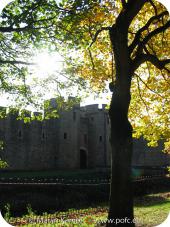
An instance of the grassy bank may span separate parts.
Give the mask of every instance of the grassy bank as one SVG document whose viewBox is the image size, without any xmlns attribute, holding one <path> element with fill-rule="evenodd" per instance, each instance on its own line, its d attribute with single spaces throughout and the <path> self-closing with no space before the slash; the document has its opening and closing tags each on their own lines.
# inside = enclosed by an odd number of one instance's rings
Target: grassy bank
<svg viewBox="0 0 170 227">
<path fill-rule="evenodd" d="M 158 225 L 162 223 L 167 217 L 170 211 L 170 193 L 161 193 L 159 194 L 152 194 L 145 196 L 141 198 L 137 198 L 135 201 L 135 216 L 139 221 L 139 225 L 137 226 L 146 227 L 153 227 Z"/>
<path fill-rule="evenodd" d="M 10 211 L 7 212 L 5 219 L 13 225 L 16 226 L 35 227 L 44 226 L 49 227 L 56 226 L 60 227 L 71 226 L 79 226 L 83 227 L 90 226 L 105 226 L 104 222 L 107 218 L 108 207 L 104 205 L 99 207 L 93 208 L 75 210 L 70 210 L 66 212 L 61 212 L 50 214 L 45 213 L 40 216 L 36 215 L 32 210 L 30 206 L 28 206 L 28 214 L 20 218 L 10 218 Z M 167 217 L 170 210 L 170 193 L 166 192 L 167 193 L 152 194 L 141 197 L 135 198 L 135 219 L 137 223 L 136 226 L 139 227 L 151 227 L 156 226 L 162 223 Z"/>
</svg>

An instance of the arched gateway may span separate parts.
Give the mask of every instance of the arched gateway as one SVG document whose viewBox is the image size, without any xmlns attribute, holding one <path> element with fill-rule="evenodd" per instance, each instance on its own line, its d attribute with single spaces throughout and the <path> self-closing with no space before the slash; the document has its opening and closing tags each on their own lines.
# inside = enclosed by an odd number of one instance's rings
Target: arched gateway
<svg viewBox="0 0 170 227">
<path fill-rule="evenodd" d="M 85 169 L 88 167 L 87 163 L 88 165 L 87 160 L 87 150 L 82 148 L 80 148 L 80 169 Z"/>
</svg>

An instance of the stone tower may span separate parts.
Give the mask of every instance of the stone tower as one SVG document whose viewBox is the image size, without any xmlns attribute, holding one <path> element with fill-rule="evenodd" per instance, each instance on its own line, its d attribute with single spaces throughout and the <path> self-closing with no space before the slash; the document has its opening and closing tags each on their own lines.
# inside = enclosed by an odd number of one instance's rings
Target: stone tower
<svg viewBox="0 0 170 227">
<path fill-rule="evenodd" d="M 110 168 L 110 159 L 111 149 L 109 141 L 110 127 L 108 112 L 105 108 L 105 104 L 100 109 L 97 104 L 80 107 L 80 103 L 73 104 L 73 106 L 66 109 L 59 107 L 55 99 L 51 99 L 48 109 L 45 109 L 44 114 L 46 116 L 48 112 L 58 109 L 59 118 L 51 118 L 40 121 L 36 119 L 37 116 L 41 116 L 43 114 L 37 112 L 31 113 L 27 111 L 23 111 L 24 116 L 28 118 L 35 115 L 35 119 L 28 123 L 24 123 L 23 120 L 18 120 L 19 114 L 17 110 L 10 110 L 6 117 L 0 119 L 0 140 L 4 140 L 4 151 L 0 152 L 1 158 L 9 163 L 8 169 L 23 170 L 45 170 L 54 169 L 58 170 L 75 169 L 84 169 L 88 168 L 93 169 Z M 141 140 L 134 140 L 134 147 L 133 166 L 161 166 L 170 165 L 170 156 L 166 155 L 161 152 L 161 145 L 157 148 L 148 148 L 145 141 Z M 6 109 L 1 106 L 0 112 L 5 113 Z"/>
</svg>

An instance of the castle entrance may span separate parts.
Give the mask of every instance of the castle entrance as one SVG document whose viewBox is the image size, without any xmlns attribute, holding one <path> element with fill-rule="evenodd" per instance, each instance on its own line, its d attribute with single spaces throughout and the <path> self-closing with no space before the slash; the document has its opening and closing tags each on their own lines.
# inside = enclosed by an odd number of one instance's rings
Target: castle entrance
<svg viewBox="0 0 170 227">
<path fill-rule="evenodd" d="M 80 169 L 86 169 L 87 167 L 87 151 L 83 149 L 80 149 Z"/>
</svg>

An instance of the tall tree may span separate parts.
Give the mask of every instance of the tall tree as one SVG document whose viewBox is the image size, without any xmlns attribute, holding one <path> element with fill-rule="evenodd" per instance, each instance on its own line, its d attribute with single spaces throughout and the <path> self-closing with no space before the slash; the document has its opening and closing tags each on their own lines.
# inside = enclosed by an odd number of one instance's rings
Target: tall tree
<svg viewBox="0 0 170 227">
<path fill-rule="evenodd" d="M 58 4 L 54 1 L 50 0 L 46 1 L 41 0 L 37 1 L 23 1 L 17 0 L 13 6 L 3 13 L 2 27 L 0 27 L 0 31 L 3 35 L 7 33 L 14 35 L 14 42 L 21 44 L 24 38 L 27 44 L 41 44 L 48 40 L 65 54 L 67 67 L 64 73 L 70 73 L 78 75 L 90 81 L 93 87 L 97 90 L 101 90 L 105 89 L 106 84 L 110 82 L 110 89 L 112 92 L 111 102 L 109 112 L 111 124 L 111 133 L 110 140 L 112 148 L 112 171 L 109 218 L 113 219 L 120 218 L 120 223 L 108 223 L 108 226 L 134 226 L 133 220 L 134 216 L 133 211 L 133 199 L 131 181 L 131 162 L 133 151 L 132 136 L 132 123 L 137 137 L 144 133 L 146 139 L 150 139 L 150 144 L 153 146 L 158 139 L 165 138 L 168 150 L 170 128 L 168 125 L 170 120 L 168 116 L 169 111 L 168 100 L 169 87 L 170 81 L 168 76 L 170 71 L 169 67 L 170 63 L 169 40 L 168 42 L 170 24 L 168 12 L 162 5 L 155 1 L 151 0 L 119 0 L 115 1 L 107 0 L 84 0 L 82 1 L 64 0 Z M 129 113 L 132 122 L 131 124 L 128 118 Z"/>
<path fill-rule="evenodd" d="M 110 203 L 109 214 L 108 218 L 114 220 L 119 217 L 120 223 L 108 223 L 108 226 L 134 226 L 133 220 L 134 216 L 133 211 L 133 197 L 131 181 L 131 162 L 133 151 L 132 126 L 128 118 L 129 109 L 131 101 L 131 88 L 133 91 L 133 96 L 130 115 L 133 123 L 135 123 L 135 133 L 139 135 L 144 134 L 146 139 L 150 140 L 150 145 L 155 145 L 158 140 L 164 138 L 169 145 L 169 119 L 168 115 L 169 111 L 168 101 L 169 85 L 170 60 L 169 43 L 169 30 L 170 24 L 168 12 L 162 5 L 157 2 L 150 0 L 104 1 L 69 1 L 64 1 L 60 6 L 64 9 L 61 14 L 59 23 L 63 28 L 62 36 L 66 37 L 65 41 L 69 48 L 79 49 L 79 66 L 73 70 L 83 77 L 90 80 L 94 87 L 98 89 L 103 89 L 107 81 L 111 80 L 110 87 L 112 94 L 111 102 L 109 112 L 111 124 L 111 135 L 110 140 L 112 148 L 112 169 Z M 158 112 L 160 117 L 157 120 Z M 163 105 L 163 109 L 158 109 Z M 138 108 L 137 114 L 134 112 Z M 147 122 L 150 126 L 148 130 Z"/>
</svg>

